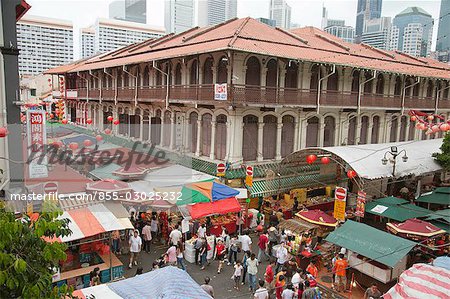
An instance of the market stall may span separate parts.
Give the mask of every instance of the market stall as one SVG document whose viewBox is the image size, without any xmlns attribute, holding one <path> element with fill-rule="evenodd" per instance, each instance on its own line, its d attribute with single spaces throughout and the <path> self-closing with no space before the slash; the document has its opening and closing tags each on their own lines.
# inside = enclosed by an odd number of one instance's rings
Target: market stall
<svg viewBox="0 0 450 299">
<path fill-rule="evenodd" d="M 434 191 L 422 194 L 420 197 L 415 200 L 415 202 L 420 203 L 427 206 L 429 210 L 432 205 L 441 208 L 442 206 L 446 206 L 445 207 L 450 205 L 450 187 L 439 187 L 434 190 Z"/>
<path fill-rule="evenodd" d="M 382 217 L 388 219 L 401 222 L 409 219 L 416 218 L 423 218 L 433 212 L 410 203 L 403 199 L 390 196 L 391 197 L 380 198 L 365 204 L 365 211 L 366 213 Z"/>
<path fill-rule="evenodd" d="M 446 233 L 445 231 L 439 228 L 428 222 L 418 219 L 409 219 L 404 222 L 400 223 L 387 223 L 387 230 L 392 233 L 399 236 L 416 241 L 421 241 L 438 237 Z"/>
<path fill-rule="evenodd" d="M 434 225 L 444 230 L 449 233 L 450 233 L 450 209 L 447 209 L 443 210 L 439 210 L 431 213 L 427 215 L 425 219 Z"/>
<path fill-rule="evenodd" d="M 338 225 L 338 221 L 333 217 L 320 210 L 305 210 L 295 214 L 300 218 L 310 223 L 318 225 L 317 234 L 318 237 L 324 237 Z"/>
</svg>

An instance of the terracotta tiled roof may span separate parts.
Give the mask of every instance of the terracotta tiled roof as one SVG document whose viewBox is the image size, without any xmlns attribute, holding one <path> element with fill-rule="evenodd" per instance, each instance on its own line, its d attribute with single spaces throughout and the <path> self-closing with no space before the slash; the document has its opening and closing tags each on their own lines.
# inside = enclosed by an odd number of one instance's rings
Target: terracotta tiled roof
<svg viewBox="0 0 450 299">
<path fill-rule="evenodd" d="M 263 24 L 251 18 L 233 19 L 215 26 L 200 28 L 196 27 L 177 35 L 172 34 L 156 39 L 135 44 L 77 63 L 47 71 L 47 73 L 58 73 L 82 71 L 151 61 L 227 50 L 231 50 L 263 54 L 276 57 L 297 60 L 340 65 L 366 69 L 371 69 L 384 72 L 401 73 L 414 76 L 431 77 L 450 79 L 450 66 L 431 59 L 412 57 L 408 55 L 396 52 L 379 50 L 363 44 L 355 44 L 347 43 L 336 37 L 313 27 L 307 27 L 293 30 L 289 32 Z"/>
</svg>

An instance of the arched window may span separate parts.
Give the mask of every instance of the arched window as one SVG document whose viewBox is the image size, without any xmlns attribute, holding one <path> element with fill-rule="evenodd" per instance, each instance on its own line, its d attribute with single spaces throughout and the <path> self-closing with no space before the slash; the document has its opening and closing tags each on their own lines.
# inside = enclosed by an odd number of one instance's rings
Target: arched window
<svg viewBox="0 0 450 299">
<path fill-rule="evenodd" d="M 420 87 L 421 84 L 419 82 L 418 84 L 414 85 L 413 90 L 413 96 L 415 97 L 419 97 Z"/>
<path fill-rule="evenodd" d="M 357 92 L 359 91 L 360 77 L 360 71 L 358 70 L 354 70 L 352 74 L 352 86 L 351 91 L 353 92 Z"/>
<path fill-rule="evenodd" d="M 348 134 L 347 141 L 347 145 L 354 145 L 356 142 L 356 138 L 357 122 L 357 118 L 354 116 L 350 116 L 349 121 Z"/>
<path fill-rule="evenodd" d="M 151 118 L 151 140 L 152 144 L 159 145 L 161 142 L 161 111 L 159 110 L 158 109 L 154 117 Z"/>
<path fill-rule="evenodd" d="M 373 119 L 373 124 L 371 138 L 371 143 L 373 144 L 377 144 L 379 139 L 380 121 L 380 117 L 378 116 L 374 116 Z"/>
<path fill-rule="evenodd" d="M 178 63 L 175 70 L 175 76 L 174 81 L 175 85 L 181 85 L 182 83 L 182 68 L 180 63 Z"/>
<path fill-rule="evenodd" d="M 277 70 L 277 61 L 274 59 L 272 59 L 267 62 L 266 87 L 267 86 L 272 87 L 276 87 L 277 85 L 277 75 L 278 77 Z"/>
<path fill-rule="evenodd" d="M 295 62 L 290 61 L 287 66 L 286 68 L 285 83 L 285 87 L 288 88 L 297 88 L 298 84 L 298 64 Z"/>
<path fill-rule="evenodd" d="M 155 73 L 156 71 L 156 86 L 161 86 L 166 84 L 163 84 L 162 80 L 162 76 L 161 72 L 156 70 Z"/>
<path fill-rule="evenodd" d="M 317 147 L 318 145 L 318 138 L 319 122 L 319 118 L 314 116 L 314 117 L 309 118 L 307 121 L 306 140 L 306 147 Z"/>
<path fill-rule="evenodd" d="M 433 95 L 433 91 L 434 85 L 432 80 L 429 80 L 427 86 L 427 90 L 426 97 L 431 98 Z"/>
<path fill-rule="evenodd" d="M 201 151 L 202 155 L 207 156 L 209 157 L 211 150 L 211 145 L 212 119 L 212 115 L 207 113 L 202 115 L 201 124 Z"/>
<path fill-rule="evenodd" d="M 213 68 L 213 62 L 212 58 L 207 58 L 204 63 L 203 70 L 203 84 L 213 84 L 213 71 L 212 66 Z"/>
<path fill-rule="evenodd" d="M 144 69 L 143 74 L 143 86 L 147 87 L 150 86 L 149 69 L 147 65 Z"/>
<path fill-rule="evenodd" d="M 165 111 L 164 114 L 164 121 L 163 119 L 164 131 L 163 142 L 163 146 L 168 146 L 170 145 L 171 133 L 171 111 Z"/>
<path fill-rule="evenodd" d="M 252 161 L 256 160 L 257 156 L 258 142 L 258 117 L 251 115 L 246 115 L 243 119 L 244 126 L 243 127 L 243 142 L 242 155 L 244 161 Z"/>
<path fill-rule="evenodd" d="M 285 157 L 290 154 L 294 151 L 294 147 L 295 125 L 295 121 L 294 117 L 290 115 L 285 115 L 287 116 L 283 116 L 282 121 L 283 125 L 282 128 L 281 141 L 282 139 L 281 148 L 281 157 Z"/>
<path fill-rule="evenodd" d="M 314 65 L 311 69 L 310 86 L 310 90 L 317 90 L 318 88 L 318 84 L 320 73 L 320 66 L 318 65 Z"/>
<path fill-rule="evenodd" d="M 376 94 L 381 95 L 385 94 L 384 93 L 384 76 L 383 74 L 379 74 L 377 78 L 376 89 Z"/>
<path fill-rule="evenodd" d="M 366 83 L 364 85 L 364 93 L 372 93 L 373 84 L 374 80 L 370 80 L 373 76 L 373 74 L 371 72 L 367 71 L 365 73 L 365 79 Z M 371 81 L 368 81 L 369 80 Z"/>
<path fill-rule="evenodd" d="M 337 70 L 334 74 L 329 77 L 328 76 L 327 83 L 327 91 L 336 91 L 338 90 L 339 76 Z"/>
<path fill-rule="evenodd" d="M 402 80 L 400 76 L 397 76 L 395 81 L 394 94 L 396 96 L 400 96 L 402 92 Z"/>
<path fill-rule="evenodd" d="M 246 85 L 250 85 L 259 86 L 261 85 L 261 81 L 260 76 L 261 78 L 261 72 L 260 70 L 261 68 L 259 60 L 256 57 L 252 56 L 247 60 L 246 67 L 247 67 L 246 72 Z"/>
<path fill-rule="evenodd" d="M 117 88 L 121 88 L 123 86 L 122 83 L 123 78 L 122 75 L 122 70 L 118 69 L 117 74 L 116 83 L 117 81 Z"/>
<path fill-rule="evenodd" d="M 264 124 L 263 131 L 263 159 L 274 159 L 276 154 L 276 145 L 277 135 L 277 119 L 275 116 L 271 115 L 266 115 L 263 119 Z"/>
<path fill-rule="evenodd" d="M 224 160 L 226 156 L 227 144 L 227 116 L 223 114 L 216 116 L 216 129 L 215 150 L 215 158 L 219 160 Z"/>
<path fill-rule="evenodd" d="M 368 143 L 369 125 L 369 117 L 367 116 L 363 116 L 361 119 L 361 125 L 360 140 L 360 144 L 366 144 Z"/>
<path fill-rule="evenodd" d="M 408 138 L 407 138 L 409 141 L 414 139 L 416 130 L 418 130 L 415 127 L 416 123 L 409 118 L 409 125 Z"/>
<path fill-rule="evenodd" d="M 144 141 L 149 140 L 150 128 L 150 119 L 149 112 L 148 110 L 144 110 L 143 119 L 143 133 L 142 131 L 143 136 L 141 136 L 141 139 Z"/>
<path fill-rule="evenodd" d="M 197 144 L 198 123 L 198 115 L 196 112 L 192 112 L 189 116 L 190 134 L 191 152 L 194 153 L 196 152 Z"/>
<path fill-rule="evenodd" d="M 324 120 L 324 136 L 323 145 L 324 147 L 333 146 L 335 145 L 335 131 L 336 127 L 335 118 L 331 116 L 326 116 Z"/>
<path fill-rule="evenodd" d="M 396 142 L 397 140 L 397 135 L 398 121 L 398 117 L 394 115 L 393 115 L 391 119 L 391 123 L 390 138 L 389 142 Z"/>
<path fill-rule="evenodd" d="M 217 69 L 217 83 L 227 83 L 228 79 L 227 61 L 225 57 L 222 57 L 219 61 Z"/>
<path fill-rule="evenodd" d="M 190 84 L 194 85 L 197 84 L 198 84 L 198 64 L 197 60 L 194 60 L 191 65 L 190 72 Z"/>
<path fill-rule="evenodd" d="M 125 72 L 123 72 L 123 86 L 125 87 L 129 87 L 129 74 Z"/>
</svg>

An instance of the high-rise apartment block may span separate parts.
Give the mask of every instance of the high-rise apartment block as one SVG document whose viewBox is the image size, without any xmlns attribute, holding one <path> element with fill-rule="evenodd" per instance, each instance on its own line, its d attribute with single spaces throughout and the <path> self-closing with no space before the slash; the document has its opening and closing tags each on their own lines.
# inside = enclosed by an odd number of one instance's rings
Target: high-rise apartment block
<svg viewBox="0 0 450 299">
<path fill-rule="evenodd" d="M 382 4 L 382 0 L 358 0 L 355 33 L 358 42 L 359 41 L 364 29 L 365 23 L 366 21 L 379 18 L 381 17 Z"/>
<path fill-rule="evenodd" d="M 91 27 L 89 28 L 82 28 L 80 31 L 80 52 L 81 58 L 86 58 L 94 55 L 95 53 L 95 47 L 94 49 L 95 43 L 95 29 Z"/>
<path fill-rule="evenodd" d="M 450 0 L 441 0 L 440 11 L 440 16 L 438 24 L 438 31 L 437 36 L 436 47 L 437 55 L 439 60 L 445 62 L 449 62 L 450 52 Z"/>
<path fill-rule="evenodd" d="M 167 33 L 180 33 L 185 31 L 193 27 L 194 23 L 194 0 L 166 0 L 165 3 L 165 28 Z"/>
<path fill-rule="evenodd" d="M 275 20 L 273 20 L 266 18 L 256 18 L 256 20 L 260 22 L 270 26 L 272 27 L 276 27 L 276 23 Z"/>
<path fill-rule="evenodd" d="M 270 0 L 269 15 L 269 19 L 275 20 L 276 24 L 276 26 L 282 28 L 289 29 L 291 25 L 291 7 L 287 4 L 285 0 Z"/>
<path fill-rule="evenodd" d="M 17 24 L 17 41 L 20 52 L 19 57 L 19 74 L 38 74 L 44 71 L 57 66 L 69 63 L 73 60 L 73 27 L 72 23 L 67 21 L 26 15 Z"/>
<path fill-rule="evenodd" d="M 322 12 L 322 30 L 326 31 L 326 32 L 342 39 L 347 42 L 352 43 L 354 42 L 355 35 L 355 31 L 354 27 L 350 26 L 346 26 L 344 20 L 333 19 L 329 19 L 327 10 L 324 6 Z"/>
<path fill-rule="evenodd" d="M 367 20 L 365 23 L 364 30 L 361 36 L 361 42 L 382 50 L 389 50 L 394 47 L 395 43 L 394 41 L 398 38 L 398 32 L 394 33 L 392 30 L 392 22 L 390 17 L 382 17 L 377 19 Z"/>
<path fill-rule="evenodd" d="M 109 18 L 114 19 L 132 22 L 142 23 L 146 24 L 146 4 L 147 0 L 118 0 L 112 2 L 109 6 Z"/>
<path fill-rule="evenodd" d="M 199 0 L 198 5 L 198 24 L 200 27 L 218 24 L 223 22 L 237 17 L 237 0 Z"/>
</svg>

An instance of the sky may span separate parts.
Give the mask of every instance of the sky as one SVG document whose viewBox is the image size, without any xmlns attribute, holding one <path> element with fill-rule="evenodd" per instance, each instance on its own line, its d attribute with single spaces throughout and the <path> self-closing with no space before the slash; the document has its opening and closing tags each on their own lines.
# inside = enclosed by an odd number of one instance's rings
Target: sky
<svg viewBox="0 0 450 299">
<path fill-rule="evenodd" d="M 32 7 L 27 14 L 69 20 L 73 22 L 74 28 L 74 42 L 75 57 L 77 58 L 79 54 L 79 29 L 92 25 L 98 17 L 108 18 L 108 5 L 113 0 L 26 0 Z M 287 2 L 292 8 L 291 22 L 296 23 L 302 26 L 314 26 L 320 28 L 321 22 L 322 4 L 328 9 L 328 17 L 331 19 L 342 19 L 346 21 L 346 25 L 355 26 L 356 14 L 357 0 L 287 0 Z M 420 1 L 398 0 L 383 0 L 382 16 L 393 17 L 406 8 L 412 6 L 417 6 L 422 8 L 433 16 L 436 21 L 439 16 L 440 0 L 424 0 Z M 270 0 L 238 0 L 238 17 L 268 17 L 269 13 L 269 4 Z M 164 0 L 147 0 L 147 24 L 162 27 L 164 26 Z M 433 30 L 435 41 L 437 33 L 437 21 Z"/>
</svg>

